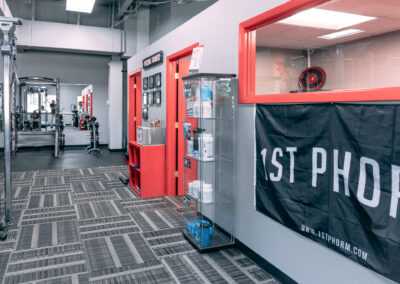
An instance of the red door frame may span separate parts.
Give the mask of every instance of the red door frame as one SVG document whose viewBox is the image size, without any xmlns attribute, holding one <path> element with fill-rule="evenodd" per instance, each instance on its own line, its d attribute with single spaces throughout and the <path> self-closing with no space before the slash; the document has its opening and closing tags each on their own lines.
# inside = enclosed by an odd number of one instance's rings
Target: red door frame
<svg viewBox="0 0 400 284">
<path fill-rule="evenodd" d="M 141 122 L 142 115 L 141 106 L 141 97 L 142 93 L 141 89 L 142 85 L 142 69 L 140 68 L 128 74 L 128 103 L 129 107 L 128 112 L 128 120 L 129 118 L 128 127 L 129 132 L 128 137 L 129 142 L 133 142 L 136 141 L 136 127 L 142 125 Z"/>
<path fill-rule="evenodd" d="M 199 42 L 194 44 L 168 56 L 166 62 L 166 100 L 167 104 L 166 111 L 166 195 L 171 196 L 176 195 L 176 179 L 175 175 L 176 165 L 176 144 L 177 142 L 175 132 L 175 127 L 177 108 L 177 88 L 175 76 L 176 66 L 177 61 L 192 54 L 193 49 L 199 46 Z M 178 192 L 178 195 L 182 195 L 184 192 Z M 183 155 L 184 148 L 177 151 L 182 151 Z"/>
<path fill-rule="evenodd" d="M 93 92 L 90 92 L 90 118 L 92 118 L 93 114 Z"/>
<path fill-rule="evenodd" d="M 352 90 L 345 90 L 304 93 L 274 94 L 267 95 L 261 94 L 255 94 L 256 34 L 255 30 L 268 24 L 273 23 L 290 16 L 298 12 L 311 8 L 332 0 L 292 0 L 240 23 L 239 30 L 239 103 L 285 103 L 330 102 L 372 101 L 389 101 L 400 100 L 400 87 L 394 87 Z"/>
</svg>

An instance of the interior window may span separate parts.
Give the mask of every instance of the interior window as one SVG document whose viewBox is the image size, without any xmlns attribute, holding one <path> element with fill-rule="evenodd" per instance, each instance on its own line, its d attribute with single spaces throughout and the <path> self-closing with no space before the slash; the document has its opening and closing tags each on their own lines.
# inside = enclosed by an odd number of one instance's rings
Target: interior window
<svg viewBox="0 0 400 284">
<path fill-rule="evenodd" d="M 388 88 L 400 87 L 400 13 L 400 1 L 384 0 L 379 1 L 365 0 L 332 0 L 318 6 L 301 6 L 300 2 L 297 13 L 287 12 L 287 16 L 280 16 L 285 6 L 295 5 L 288 2 L 280 7 L 278 16 L 271 10 L 241 24 L 242 31 L 241 65 L 241 95 L 246 99 L 254 97 L 253 102 L 283 102 L 334 101 L 390 100 L 399 98 L 394 95 L 400 92 L 388 92 Z M 366 91 L 374 89 L 386 89 L 385 95 L 380 92 L 363 97 L 355 91 Z M 348 97 L 344 96 L 342 92 L 349 92 Z M 255 99 L 263 95 L 263 99 Z M 341 93 L 341 96 L 331 95 Z M 268 97 L 275 97 L 269 101 Z"/>
</svg>

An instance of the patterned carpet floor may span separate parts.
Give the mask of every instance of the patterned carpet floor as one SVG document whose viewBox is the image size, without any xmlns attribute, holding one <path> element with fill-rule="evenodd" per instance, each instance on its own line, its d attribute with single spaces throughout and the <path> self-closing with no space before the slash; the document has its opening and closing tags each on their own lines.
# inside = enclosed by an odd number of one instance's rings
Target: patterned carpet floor
<svg viewBox="0 0 400 284">
<path fill-rule="evenodd" d="M 162 197 L 147 199 L 141 199 L 118 180 L 120 175 L 127 177 L 127 168 L 125 166 L 24 172 L 13 173 L 13 202 L 12 209 L 13 219 L 7 240 L 0 243 L 0 279 L 5 283 L 161 283 L 279 283 L 236 248 L 205 254 L 198 254 L 182 236 L 181 225 L 182 200 L 178 197 Z M 0 191 L 5 185 L 0 179 Z"/>
</svg>

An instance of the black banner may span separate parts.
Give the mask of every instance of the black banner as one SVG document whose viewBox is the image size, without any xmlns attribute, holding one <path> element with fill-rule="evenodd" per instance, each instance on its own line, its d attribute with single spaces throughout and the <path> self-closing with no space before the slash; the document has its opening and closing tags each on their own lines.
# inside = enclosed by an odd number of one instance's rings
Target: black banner
<svg viewBox="0 0 400 284">
<path fill-rule="evenodd" d="M 313 105 L 282 105 L 276 106 L 258 105 L 256 116 L 256 204 L 257 210 L 301 234 L 338 252 L 367 267 L 400 283 L 400 189 L 399 185 L 400 173 L 400 105 L 313 104 Z"/>
</svg>

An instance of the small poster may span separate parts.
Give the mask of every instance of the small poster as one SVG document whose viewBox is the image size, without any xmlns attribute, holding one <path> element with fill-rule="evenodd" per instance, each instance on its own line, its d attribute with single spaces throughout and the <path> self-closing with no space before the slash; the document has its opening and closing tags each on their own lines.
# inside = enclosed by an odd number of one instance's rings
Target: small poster
<svg viewBox="0 0 400 284">
<path fill-rule="evenodd" d="M 147 90 L 148 88 L 148 77 L 144 77 L 146 78 L 143 78 L 143 90 Z"/>
<path fill-rule="evenodd" d="M 148 95 L 148 105 L 152 106 L 153 104 L 153 92 L 149 92 Z"/>
<path fill-rule="evenodd" d="M 154 99 L 155 104 L 160 105 L 161 103 L 161 90 L 157 90 L 155 93 L 155 101 Z"/>
<path fill-rule="evenodd" d="M 161 73 L 158 73 L 154 75 L 154 84 L 156 88 L 162 87 L 161 86 Z"/>
<path fill-rule="evenodd" d="M 150 89 L 154 88 L 154 76 L 149 76 L 148 79 L 148 88 Z"/>
<path fill-rule="evenodd" d="M 144 93 L 143 94 L 143 104 L 145 107 L 148 103 L 148 93 L 146 92 Z"/>
</svg>

